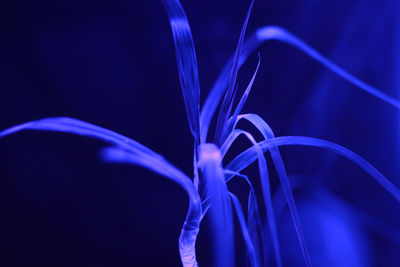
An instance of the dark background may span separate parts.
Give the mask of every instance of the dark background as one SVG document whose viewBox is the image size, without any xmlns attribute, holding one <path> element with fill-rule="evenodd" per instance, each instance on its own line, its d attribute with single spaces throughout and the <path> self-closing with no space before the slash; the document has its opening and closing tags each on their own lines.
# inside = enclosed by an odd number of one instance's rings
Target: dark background
<svg viewBox="0 0 400 267">
<path fill-rule="evenodd" d="M 11 1 L 2 3 L 0 21 L 0 130 L 23 122 L 46 117 L 69 116 L 102 126 L 131 137 L 163 155 L 187 174 L 192 174 L 192 140 L 188 126 L 177 73 L 172 36 L 167 17 L 160 1 L 90 1 Z M 105 143 L 67 134 L 26 131 L 0 140 L 0 266 L 179 266 L 178 238 L 187 208 L 187 199 L 183 190 L 168 180 L 135 166 L 110 165 L 100 162 L 97 153 Z M 354 87 L 299 51 L 282 43 L 271 41 L 261 47 L 261 68 L 244 111 L 260 114 L 271 126 L 277 135 L 304 135 L 326 139 L 347 147 L 365 158 L 395 184 L 400 186 L 399 144 L 399 114 L 396 109 Z M 314 266 L 399 266 L 400 222 L 400 206 L 366 174 L 350 163 L 330 153 L 317 149 L 295 147 L 282 149 L 288 173 L 301 175 L 296 196 Z M 392 96 L 400 98 L 400 4 L 395 0 L 286 1 L 260 0 L 255 3 L 247 33 L 269 24 L 285 27 L 356 76 Z M 211 0 L 194 1 L 182 0 L 191 26 L 197 53 L 203 101 L 224 63 L 234 51 L 249 1 Z M 284 261 L 288 266 L 304 266 L 299 246 L 288 217 L 285 212 L 280 223 L 281 239 Z M 210 254 L 206 223 L 199 236 L 198 251 L 200 266 L 210 266 Z M 241 70 L 238 81 L 239 91 L 244 89 L 257 63 L 257 56 L 253 55 Z M 238 182 L 230 186 L 245 200 L 247 192 L 246 184 Z M 245 257 L 243 251 L 238 251 L 238 266 L 243 266 Z M 272 182 L 275 189 L 278 181 L 271 171 Z M 373 217 L 360 216 L 365 212 Z"/>
</svg>

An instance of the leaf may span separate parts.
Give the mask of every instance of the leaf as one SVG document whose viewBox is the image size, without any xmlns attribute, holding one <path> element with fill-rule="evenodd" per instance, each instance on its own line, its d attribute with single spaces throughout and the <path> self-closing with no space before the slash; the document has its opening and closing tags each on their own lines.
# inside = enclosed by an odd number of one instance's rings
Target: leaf
<svg viewBox="0 0 400 267">
<path fill-rule="evenodd" d="M 194 200 L 197 198 L 197 194 L 191 181 L 188 177 L 158 154 L 137 142 L 129 138 L 104 128 L 75 119 L 66 117 L 56 117 L 54 118 L 47 118 L 18 125 L 0 132 L 0 138 L 24 130 L 36 130 L 62 132 L 80 135 L 99 139 L 129 151 L 133 161 L 137 164 L 167 177 L 178 183 L 181 187 L 187 191 L 190 197 Z M 122 156 L 115 153 L 114 156 Z"/>
<path fill-rule="evenodd" d="M 247 87 L 240 100 L 237 107 L 236 108 L 233 115 L 231 117 L 228 122 L 225 126 L 223 131 L 222 140 L 225 140 L 226 138 L 232 131 L 235 127 L 237 123 L 237 118 L 239 115 L 246 101 L 254 82 L 257 73 L 260 65 L 260 54 L 257 66 L 255 71 L 250 82 Z"/>
<path fill-rule="evenodd" d="M 259 142 L 260 147 L 264 151 L 268 150 L 272 147 L 287 146 L 299 146 L 316 147 L 331 151 L 342 156 L 356 164 L 372 177 L 377 182 L 395 199 L 400 203 L 400 190 L 394 185 L 374 167 L 364 159 L 348 149 L 337 144 L 324 140 L 310 137 L 298 136 L 281 136 L 283 137 L 278 137 Z M 257 159 L 257 153 L 255 148 L 251 147 L 234 158 L 225 168 L 234 172 L 239 172 L 248 166 Z"/>
<path fill-rule="evenodd" d="M 253 34 L 244 41 L 239 61 L 239 68 L 246 61 L 250 54 L 254 52 L 257 48 L 266 41 L 273 40 L 281 41 L 297 48 L 332 71 L 333 72 L 362 90 L 382 100 L 400 110 L 400 101 L 395 99 L 372 86 L 360 80 L 319 53 L 310 46 L 291 33 L 280 27 L 274 26 L 266 26 L 260 28 Z M 232 67 L 234 57 L 232 56 L 227 62 L 219 75 L 210 92 L 201 110 L 200 119 L 201 131 L 200 133 L 202 141 L 207 139 L 210 122 L 222 97 L 229 80 L 229 71 Z"/>
<path fill-rule="evenodd" d="M 246 15 L 245 21 L 243 25 L 234 58 L 230 77 L 228 85 L 224 99 L 222 103 L 220 111 L 217 122 L 216 130 L 214 138 L 214 143 L 220 145 L 223 140 L 221 140 L 221 136 L 229 114 L 229 107 L 231 106 L 233 99 L 233 95 L 237 76 L 239 68 L 239 60 L 242 48 L 244 38 L 248 22 L 253 5 L 255 1 L 252 1 Z"/>
<path fill-rule="evenodd" d="M 261 266 L 260 260 L 257 256 L 252 240 L 250 236 L 248 228 L 246 224 L 245 217 L 240 203 L 238 199 L 233 193 L 229 193 L 234 207 L 236 211 L 241 229 L 242 231 L 243 238 L 245 242 L 249 256 L 250 262 L 250 266 L 255 266 L 253 267 Z"/>
<path fill-rule="evenodd" d="M 188 119 L 191 131 L 197 144 L 200 140 L 199 135 L 200 128 L 199 123 L 199 111 L 200 87 L 197 62 L 193 40 L 188 20 L 183 8 L 178 0 L 162 0 L 169 19 L 174 39 L 176 52 L 178 71 Z"/>
<path fill-rule="evenodd" d="M 279 178 L 281 182 L 282 189 L 284 193 L 293 221 L 298 238 L 302 251 L 305 260 L 308 266 L 311 266 L 311 262 L 304 236 L 298 212 L 292 191 L 292 188 L 289 181 L 281 155 L 277 147 L 271 147 L 270 150 L 272 159 L 274 164 Z M 239 117 L 236 122 L 241 119 L 246 119 L 256 127 L 261 133 L 265 139 L 274 138 L 274 134 L 272 130 L 266 122 L 262 118 L 255 114 L 246 114 Z"/>
<path fill-rule="evenodd" d="M 280 155 L 277 147 L 281 145 L 293 145 L 314 146 L 328 149 L 345 157 L 357 164 L 367 172 L 393 196 L 396 200 L 400 202 L 400 191 L 388 180 L 371 165 L 359 156 L 347 149 L 336 144 L 323 140 L 309 137 L 293 136 L 285 137 L 272 138 L 259 143 L 263 150 L 264 151 L 271 150 L 271 154 L 279 176 L 281 180 L 283 192 L 285 193 L 295 226 L 306 262 L 310 267 L 311 263 L 306 246 L 297 210 L 291 190 L 289 181 Z M 250 148 L 236 157 L 226 168 L 238 172 L 253 162 L 256 158 L 257 150 L 251 151 L 254 148 Z M 250 150 L 252 160 L 249 162 Z"/>
<path fill-rule="evenodd" d="M 56 118 L 48 118 L 29 122 L 15 126 L 0 132 L 0 138 L 24 130 L 37 130 L 62 132 L 80 135 L 99 139 L 108 143 L 115 145 L 116 147 L 104 149 L 101 154 L 104 159 L 115 162 L 129 162 L 147 168 L 172 180 L 181 186 L 188 194 L 190 202 L 188 212 L 181 233 L 179 240 L 179 245 L 182 261 L 185 266 L 197 265 L 195 253 L 195 243 L 198 232 L 202 214 L 200 198 L 190 179 L 183 173 L 158 154 L 137 142 L 129 138 L 104 128 L 75 119 L 62 117 Z"/>
<path fill-rule="evenodd" d="M 262 150 L 251 134 L 243 130 L 235 129 L 228 137 L 226 141 L 221 148 L 228 149 L 235 139 L 240 135 L 245 135 L 253 145 L 252 148 L 254 148 L 257 155 L 260 177 L 264 203 L 267 211 L 267 216 L 269 228 L 273 245 L 277 266 L 282 266 L 282 264 L 279 246 L 279 241 L 274 212 L 272 202 L 272 197 L 270 187 L 269 179 L 268 170 L 265 158 Z"/>
<path fill-rule="evenodd" d="M 228 85 L 234 60 L 234 56 L 232 56 L 225 65 L 220 73 L 211 90 L 201 110 L 200 117 L 200 123 L 201 127 L 200 131 L 200 135 L 202 142 L 206 142 L 209 128 L 211 120 L 222 97 Z M 248 57 L 257 47 L 259 42 L 254 33 L 251 37 L 244 41 L 238 63 L 239 67 L 246 61 Z"/>
<path fill-rule="evenodd" d="M 400 109 L 400 101 L 393 98 L 374 87 L 362 81 L 340 67 L 325 57 L 310 46 L 294 35 L 284 29 L 280 27 L 274 26 L 267 26 L 263 27 L 256 31 L 256 35 L 258 39 L 260 44 L 265 41 L 272 39 L 284 42 L 288 44 L 297 48 L 345 80 L 351 83 L 360 89 L 376 97 L 393 106 L 398 109 Z"/>
<path fill-rule="evenodd" d="M 248 212 L 247 227 L 250 237 L 251 246 L 246 246 L 250 250 L 254 246 L 255 257 L 257 261 L 262 262 L 262 255 L 266 256 L 266 253 L 264 253 L 265 244 L 264 241 L 264 234 L 262 225 L 260 217 L 260 214 L 255 194 L 254 189 L 252 184 L 246 175 L 243 175 L 239 173 L 228 171 L 230 170 L 224 170 L 225 176 L 235 177 L 239 177 L 244 179 L 248 184 L 250 188 L 248 200 Z M 231 179 L 227 179 L 226 182 L 227 182 Z M 245 240 L 246 243 L 250 241 Z M 250 258 L 250 251 L 249 253 Z"/>
</svg>

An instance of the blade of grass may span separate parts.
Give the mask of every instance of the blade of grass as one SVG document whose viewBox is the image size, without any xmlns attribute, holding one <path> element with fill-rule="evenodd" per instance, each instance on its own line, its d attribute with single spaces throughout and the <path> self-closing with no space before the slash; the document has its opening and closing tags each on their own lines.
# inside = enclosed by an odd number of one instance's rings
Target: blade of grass
<svg viewBox="0 0 400 267">
<path fill-rule="evenodd" d="M 248 227 L 247 227 L 244 214 L 240 203 L 238 199 L 234 194 L 230 192 L 230 196 L 237 215 L 242 232 L 243 238 L 245 242 L 247 249 L 249 257 L 250 265 L 256 267 L 261 266 L 260 260 L 257 257 L 256 251 L 249 233 Z"/>
<path fill-rule="evenodd" d="M 183 225 L 179 239 L 179 248 L 182 262 L 184 266 L 198 266 L 196 256 L 195 246 L 201 220 L 202 220 L 203 216 L 202 204 L 200 200 L 200 196 L 196 193 L 196 201 L 190 201 L 188 210 L 186 218 Z M 143 159 L 142 156 L 138 156 L 134 154 L 129 151 L 116 147 L 103 148 L 100 154 L 103 160 L 110 162 L 116 163 L 135 164 L 135 165 L 144 160 L 149 160 L 149 163 L 158 164 L 157 161 L 153 161 L 153 159 Z"/>
<path fill-rule="evenodd" d="M 278 40 L 286 43 L 297 48 L 336 74 L 357 87 L 362 90 L 380 99 L 398 109 L 400 109 L 400 101 L 395 99 L 372 86 L 362 81 L 340 67 L 325 57 L 310 46 L 291 33 L 280 27 L 274 26 L 267 26 L 257 30 L 256 35 L 260 42 L 263 42 L 267 40 L 272 39 Z"/>
<path fill-rule="evenodd" d="M 222 140 L 225 140 L 227 136 L 231 133 L 234 128 L 236 124 L 236 120 L 242 109 L 247 99 L 254 82 L 257 73 L 260 65 L 260 56 L 258 53 L 259 58 L 258 59 L 258 63 L 255 71 L 251 79 L 251 80 L 242 96 L 233 114 L 226 125 L 225 126 L 223 131 Z"/>
<path fill-rule="evenodd" d="M 186 219 L 183 225 L 179 241 L 179 245 L 182 261 L 185 266 L 197 266 L 195 251 L 195 243 L 198 232 L 202 214 L 200 198 L 191 180 L 183 173 L 163 158 L 163 157 L 137 142 L 129 138 L 107 129 L 72 118 L 62 117 L 56 118 L 48 118 L 29 122 L 12 127 L 0 132 L 0 138 L 16 133 L 23 130 L 35 130 L 61 132 L 79 135 L 98 139 L 117 146 L 113 148 L 108 148 L 102 152 L 102 156 L 111 161 L 126 161 L 147 168 L 172 180 L 178 184 L 188 193 L 189 199 L 189 207 Z"/>
<path fill-rule="evenodd" d="M 270 150 L 271 147 L 288 146 L 298 146 L 317 147 L 331 151 L 344 157 L 360 167 L 385 189 L 394 199 L 400 203 L 400 190 L 394 185 L 374 167 L 364 159 L 350 150 L 337 144 L 324 140 L 310 137 L 298 136 L 284 136 L 272 138 L 258 143 L 263 151 Z M 251 147 L 234 158 L 225 168 L 234 172 L 239 172 L 248 166 L 257 159 L 257 153 L 255 148 Z"/>
<path fill-rule="evenodd" d="M 224 170 L 225 176 L 230 176 L 231 178 L 235 177 L 239 177 L 244 179 L 248 184 L 250 189 L 249 193 L 248 202 L 248 213 L 247 226 L 248 230 L 251 240 L 253 246 L 255 250 L 256 257 L 262 264 L 264 255 L 264 258 L 267 254 L 265 250 L 264 235 L 263 229 L 261 221 L 260 214 L 255 193 L 252 184 L 248 178 L 248 177 L 239 173 L 228 171 L 230 170 Z M 230 178 L 225 181 L 229 182 Z"/>
<path fill-rule="evenodd" d="M 283 191 L 291 214 L 295 228 L 300 244 L 304 258 L 308 266 L 311 266 L 311 262 L 304 236 L 298 212 L 295 202 L 290 183 L 284 165 L 283 160 L 279 151 L 278 147 L 271 147 L 270 150 L 272 159 L 282 186 Z M 256 127 L 261 133 L 265 139 L 274 138 L 274 134 L 272 130 L 266 122 L 262 118 L 255 114 L 247 114 L 239 116 L 236 121 L 235 126 L 240 119 L 246 119 Z"/>
<path fill-rule="evenodd" d="M 251 53 L 258 49 L 260 45 L 266 41 L 273 40 L 284 42 L 296 48 L 305 53 L 338 75 L 359 88 L 393 106 L 398 109 L 400 109 L 400 101 L 386 94 L 374 87 L 360 80 L 319 53 L 310 46 L 291 33 L 278 26 L 266 26 L 260 28 L 244 41 L 244 42 L 239 61 L 239 68 L 247 59 Z M 200 118 L 201 132 L 201 139 L 206 140 L 207 138 L 210 122 L 221 99 L 225 91 L 225 89 L 229 81 L 229 71 L 232 67 L 234 57 L 232 56 L 227 62 L 215 82 L 201 110 Z"/>
<path fill-rule="evenodd" d="M 226 141 L 221 147 L 228 150 L 233 142 L 238 136 L 243 135 L 252 143 L 256 153 L 258 162 L 260 176 L 261 186 L 263 194 L 263 198 L 264 202 L 267 212 L 267 218 L 274 250 L 276 261 L 277 266 L 282 266 L 280 251 L 279 246 L 279 241 L 275 219 L 274 212 L 272 204 L 272 198 L 269 180 L 267 164 L 262 150 L 251 134 L 243 130 L 235 129 L 228 137 Z"/>
<path fill-rule="evenodd" d="M 200 87 L 197 62 L 193 40 L 188 20 L 183 8 L 178 0 L 162 0 L 163 3 L 170 21 L 175 44 L 178 69 L 182 91 L 186 108 L 186 110 L 190 128 L 197 145 L 200 141 L 199 136 L 200 129 L 199 120 L 199 111 Z"/>
<path fill-rule="evenodd" d="M 259 115 L 251 113 L 247 113 L 249 114 L 242 114 L 238 116 L 235 122 L 234 127 L 235 128 L 237 124 L 240 120 L 244 119 L 248 121 L 254 126 L 256 127 L 258 131 L 262 134 L 264 139 L 274 138 L 275 137 L 271 127 L 262 119 Z"/>
<path fill-rule="evenodd" d="M 299 142 L 309 141 L 308 146 L 320 146 L 323 144 L 329 149 L 334 151 L 351 160 L 357 164 L 370 174 L 394 197 L 398 200 L 400 200 L 400 191 L 395 187 L 382 175 L 367 162 L 360 157 L 348 150 L 342 147 L 332 143 L 318 139 L 304 139 L 307 137 L 296 137 L 291 138 Z M 285 168 L 277 146 L 271 145 L 267 149 L 271 151 L 271 155 L 281 181 L 282 188 L 288 203 L 299 239 L 305 259 L 308 265 L 311 265 L 309 256 L 301 226 L 297 210 Z M 269 126 L 259 117 L 257 115 L 251 114 L 253 116 L 247 116 L 250 122 L 255 122 L 255 126 L 260 129 L 265 136 L 272 138 L 263 142 L 274 140 L 282 140 L 279 138 L 273 138 L 273 133 Z M 239 171 L 242 169 L 232 169 L 235 171 Z M 230 164 L 226 167 L 231 170 Z M 261 123 L 266 126 L 261 127 Z M 253 155 L 254 159 L 255 161 L 255 155 Z M 255 150 L 254 153 L 258 153 Z"/>
<path fill-rule="evenodd" d="M 228 85 L 233 64 L 234 56 L 232 56 L 225 65 L 222 70 L 215 82 L 201 110 L 200 117 L 200 121 L 201 129 L 200 134 L 202 142 L 206 141 L 211 120 L 214 115 L 218 105 Z M 244 42 L 238 63 L 239 67 L 244 63 L 250 54 L 250 53 L 254 51 L 259 42 L 254 33 L 253 35 Z"/>
<path fill-rule="evenodd" d="M 219 113 L 214 139 L 214 143 L 218 145 L 222 144 L 221 143 L 221 137 L 223 129 L 229 115 L 228 110 L 230 105 L 233 100 L 232 98 L 235 85 L 237 77 L 239 66 L 239 60 L 243 44 L 243 42 L 248 22 L 250 15 L 254 2 L 253 0 L 250 5 L 250 6 L 246 15 L 245 21 L 243 25 L 234 58 L 230 77 L 228 85 L 224 99 L 221 105 L 220 113 Z"/>
<path fill-rule="evenodd" d="M 173 180 L 181 186 L 194 198 L 196 197 L 197 193 L 190 178 L 189 178 L 160 155 L 154 152 L 148 148 L 129 138 L 107 129 L 72 118 L 62 117 L 57 117 L 55 118 L 48 118 L 29 122 L 15 126 L 0 132 L 0 138 L 24 130 L 37 130 L 70 133 L 99 139 L 111 144 L 115 145 L 128 151 L 132 154 L 138 164 Z"/>
</svg>

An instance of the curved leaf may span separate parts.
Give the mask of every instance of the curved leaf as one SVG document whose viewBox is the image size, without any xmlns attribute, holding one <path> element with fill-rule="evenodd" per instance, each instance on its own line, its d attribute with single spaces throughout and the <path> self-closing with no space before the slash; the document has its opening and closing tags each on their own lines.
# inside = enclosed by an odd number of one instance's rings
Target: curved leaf
<svg viewBox="0 0 400 267">
<path fill-rule="evenodd" d="M 182 261 L 185 266 L 197 266 L 195 251 L 195 243 L 199 229 L 202 214 L 200 198 L 190 179 L 183 173 L 158 154 L 137 142 L 129 138 L 104 128 L 75 119 L 64 117 L 48 118 L 29 122 L 15 126 L 0 132 L 0 138 L 24 130 L 36 130 L 62 132 L 75 134 L 99 139 L 116 146 L 115 148 L 108 148 L 102 151 L 103 158 L 109 161 L 120 162 L 129 162 L 147 168 L 172 180 L 180 185 L 188 194 L 190 202 L 186 219 L 183 226 L 179 240 L 179 245 Z"/>
<path fill-rule="evenodd" d="M 197 144 L 199 140 L 199 109 L 200 87 L 197 62 L 193 40 L 188 20 L 183 8 L 178 0 L 162 0 L 168 16 L 173 34 L 175 45 L 178 69 L 182 91 L 186 108 L 187 115 L 191 131 Z"/>
<path fill-rule="evenodd" d="M 246 224 L 245 217 L 240 203 L 238 199 L 233 193 L 229 193 L 234 207 L 236 211 L 241 229 L 242 231 L 243 238 L 247 247 L 247 248 L 249 255 L 250 262 L 250 266 L 254 267 L 261 266 L 260 260 L 257 256 L 253 243 L 250 236 L 248 228 Z"/>
<path fill-rule="evenodd" d="M 282 157 L 279 151 L 278 147 L 271 147 L 270 150 L 272 159 L 274 164 L 279 178 L 281 182 L 282 187 L 293 221 L 295 228 L 300 244 L 304 258 L 308 266 L 311 266 L 311 262 L 303 232 L 297 208 L 292 191 L 292 187 L 289 181 L 285 168 Z M 259 116 L 255 114 L 247 114 L 239 116 L 234 125 L 241 119 L 246 119 L 256 127 L 261 133 L 265 139 L 274 138 L 274 134 L 272 130 L 266 122 Z"/>
<path fill-rule="evenodd" d="M 244 38 L 248 22 L 250 15 L 254 2 L 253 0 L 250 5 L 250 6 L 246 15 L 245 21 L 242 28 L 238 44 L 235 53 L 233 61 L 232 68 L 228 85 L 224 99 L 221 106 L 220 112 L 218 117 L 216 129 L 214 139 L 214 143 L 220 145 L 222 141 L 221 136 L 230 112 L 229 107 L 231 106 L 234 99 L 233 97 L 235 85 L 239 68 L 239 60 L 241 53 Z"/>
<path fill-rule="evenodd" d="M 261 28 L 245 40 L 238 64 L 239 67 L 246 61 L 250 54 L 256 50 L 263 42 L 271 40 L 279 40 L 297 48 L 338 75 L 362 90 L 382 100 L 400 110 L 400 101 L 390 96 L 360 80 L 319 53 L 314 49 L 298 38 L 294 35 L 280 27 L 276 26 L 266 26 Z M 206 140 L 207 138 L 210 122 L 221 99 L 229 80 L 229 71 L 232 67 L 233 61 L 233 56 L 228 61 L 219 75 L 210 92 L 201 110 L 200 117 L 201 133 L 200 131 L 201 140 Z"/>
<path fill-rule="evenodd" d="M 124 149 L 130 152 L 133 160 L 139 165 L 165 176 L 176 182 L 195 200 L 197 194 L 190 179 L 178 169 L 171 164 L 160 155 L 154 152 L 148 148 L 129 138 L 104 128 L 85 122 L 76 119 L 65 117 L 57 117 L 55 118 L 47 118 L 18 125 L 0 132 L 0 138 L 24 130 L 36 130 L 62 132 L 75 134 L 99 139 Z M 116 155 L 114 152 L 114 156 L 122 156 L 120 155 Z"/>
<path fill-rule="evenodd" d="M 350 150 L 339 145 L 325 140 L 310 137 L 296 136 L 285 136 L 281 137 L 278 137 L 259 142 L 260 147 L 265 152 L 275 145 L 276 147 L 283 146 L 298 146 L 319 147 L 336 153 L 350 160 L 361 168 L 373 178 L 395 199 L 400 203 L 400 190 L 394 185 L 374 167 L 364 159 Z M 252 147 L 241 153 L 226 166 L 226 168 L 234 172 L 239 172 L 248 166 L 257 159 L 257 154 L 256 149 Z"/>
<path fill-rule="evenodd" d="M 248 250 L 254 249 L 255 257 L 256 261 L 262 262 L 263 258 L 263 252 L 265 258 L 266 254 L 264 251 L 265 247 L 263 227 L 261 221 L 260 214 L 253 186 L 247 176 L 239 173 L 228 171 L 230 170 L 224 170 L 225 175 L 233 175 L 244 179 L 248 184 L 250 189 L 249 193 L 248 202 L 248 209 L 247 228 L 241 230 L 244 231 L 248 230 L 250 237 L 250 241 L 245 239 L 246 245 Z M 251 245 L 247 245 L 248 242 L 251 242 Z M 249 257 L 250 257 L 251 252 L 249 250 Z M 227 182 L 231 179 L 227 179 L 226 182 Z"/>
<path fill-rule="evenodd" d="M 261 184 L 263 195 L 264 204 L 266 208 L 267 212 L 267 218 L 274 250 L 277 266 L 282 266 L 282 264 L 279 246 L 279 240 L 278 235 L 274 213 L 272 202 L 272 198 L 269 179 L 267 164 L 262 150 L 251 134 L 247 132 L 242 130 L 236 129 L 229 135 L 226 141 L 221 148 L 228 149 L 235 139 L 240 135 L 245 135 L 253 145 L 252 148 L 254 148 L 257 155 L 260 177 Z"/>
</svg>

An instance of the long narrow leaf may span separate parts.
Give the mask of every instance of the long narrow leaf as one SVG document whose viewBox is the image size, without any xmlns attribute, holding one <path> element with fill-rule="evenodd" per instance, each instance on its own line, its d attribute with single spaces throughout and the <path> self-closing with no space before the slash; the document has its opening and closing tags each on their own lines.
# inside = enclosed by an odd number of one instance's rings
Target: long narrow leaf
<svg viewBox="0 0 400 267">
<path fill-rule="evenodd" d="M 281 137 L 269 139 L 260 143 L 266 146 L 267 142 L 272 142 L 274 145 L 268 145 L 267 149 L 271 151 L 271 155 L 281 181 L 283 191 L 287 200 L 292 216 L 302 249 L 303 254 L 309 267 L 311 263 L 301 227 L 300 221 L 290 185 L 284 165 L 278 149 L 279 145 L 275 145 L 275 142 L 282 141 L 282 145 L 303 145 L 324 147 L 340 154 L 346 157 L 356 163 L 366 171 L 386 189 L 396 200 L 400 201 L 400 191 L 371 165 L 360 157 L 352 152 L 338 145 L 322 140 L 313 138 L 301 137 L 286 137 L 290 141 L 286 141 L 285 137 Z M 250 150 L 247 150 L 232 161 L 226 168 L 236 171 L 240 171 L 241 169 L 231 168 L 236 163 L 242 164 L 240 156 Z M 266 134 L 270 134 L 273 136 L 272 132 L 269 127 L 263 130 Z M 255 154 L 253 155 L 254 161 L 256 157 Z M 294 140 L 294 144 L 289 142 Z M 257 153 L 257 150 L 252 152 Z M 259 124 L 257 128 L 260 128 Z M 240 159 L 237 162 L 236 159 Z M 264 151 L 266 150 L 263 146 Z"/>
<path fill-rule="evenodd" d="M 319 147 L 336 153 L 346 158 L 356 164 L 372 177 L 377 182 L 395 199 L 400 203 L 400 190 L 394 185 L 374 167 L 364 159 L 350 150 L 339 145 L 325 140 L 310 137 L 298 136 L 284 136 L 282 137 L 278 137 L 266 140 L 259 143 L 260 147 L 264 151 L 270 150 L 271 147 L 276 146 L 276 147 L 283 146 L 298 146 Z M 255 148 L 251 147 L 240 154 L 229 163 L 225 168 L 235 172 L 239 172 L 248 166 L 257 159 L 257 153 Z"/>
<path fill-rule="evenodd" d="M 182 262 L 183 266 L 191 267 L 198 266 L 196 258 L 196 254 L 195 247 L 197 237 L 199 230 L 200 223 L 203 217 L 203 211 L 199 196 L 196 191 L 196 200 L 190 201 L 187 215 L 183 225 L 179 239 L 179 248 Z M 102 150 L 101 155 L 103 159 L 108 162 L 131 164 L 137 164 L 143 162 L 143 158 L 141 158 L 134 154 L 129 151 L 116 147 L 110 147 Z M 158 163 L 151 160 L 153 159 L 147 159 L 154 164 Z"/>
<path fill-rule="evenodd" d="M 251 53 L 258 49 L 260 45 L 266 41 L 273 40 L 284 42 L 300 50 L 341 77 L 359 88 L 393 106 L 398 109 L 400 109 L 400 101 L 395 99 L 372 86 L 360 80 L 319 53 L 317 51 L 294 35 L 280 27 L 274 26 L 266 26 L 260 28 L 253 34 L 245 40 L 239 61 L 239 67 L 245 62 Z M 229 71 L 232 67 L 233 61 L 233 55 L 225 65 L 213 86 L 202 108 L 200 116 L 201 134 L 201 139 L 206 141 L 210 123 L 217 107 L 220 102 L 229 81 Z"/>
<path fill-rule="evenodd" d="M 284 42 L 297 48 L 309 56 L 323 65 L 327 68 L 347 81 L 351 83 L 360 89 L 376 97 L 393 106 L 398 109 L 400 109 L 400 101 L 393 98 L 374 87 L 367 84 L 334 63 L 330 60 L 325 57 L 310 46 L 291 33 L 280 27 L 274 26 L 267 26 L 257 30 L 256 35 L 260 42 L 272 39 L 278 40 Z"/>
<path fill-rule="evenodd" d="M 173 34 L 175 45 L 178 69 L 182 91 L 189 123 L 191 131 L 197 143 L 199 142 L 199 133 L 200 129 L 199 122 L 199 109 L 200 87 L 197 62 L 193 40 L 190 28 L 185 12 L 178 0 L 163 0 L 164 5 L 169 19 Z"/>
<path fill-rule="evenodd" d="M 239 222 L 242 232 L 243 238 L 247 247 L 247 250 L 249 254 L 250 264 L 250 266 L 255 267 L 261 266 L 260 260 L 257 256 L 252 240 L 250 236 L 248 228 L 246 224 L 245 217 L 240 203 L 237 197 L 232 193 L 230 193 L 230 196 L 232 200 L 232 202 L 237 214 Z"/>
<path fill-rule="evenodd" d="M 246 15 L 245 21 L 242 28 L 239 40 L 235 54 L 233 62 L 232 69 L 228 85 L 224 99 L 221 106 L 220 112 L 218 117 L 214 141 L 219 146 L 221 142 L 220 138 L 228 117 L 229 115 L 228 111 L 231 104 L 233 100 L 233 94 L 235 86 L 237 76 L 239 68 L 239 61 L 244 39 L 245 34 L 248 22 L 250 15 L 254 2 L 253 0 L 250 5 L 250 6 Z"/>
<path fill-rule="evenodd" d="M 247 113 L 249 114 L 242 114 L 238 116 L 235 122 L 234 127 L 235 128 L 237 124 L 240 120 L 244 119 L 248 121 L 257 128 L 262 135 L 263 135 L 264 139 L 273 138 L 275 137 L 273 132 L 271 128 L 259 115 L 251 113 Z"/>
<path fill-rule="evenodd" d="M 237 118 L 239 115 L 247 99 L 254 82 L 257 73 L 260 65 L 260 54 L 259 56 L 258 63 L 255 71 L 251 79 L 251 80 L 242 96 L 233 114 L 229 120 L 223 131 L 222 140 L 225 140 L 227 136 L 231 133 L 237 123 Z"/>
<path fill-rule="evenodd" d="M 265 251 L 266 244 L 264 242 L 264 236 L 263 227 L 261 221 L 260 214 L 255 193 L 252 184 L 248 178 L 248 177 L 239 173 L 233 172 L 228 170 L 224 170 L 225 176 L 235 177 L 239 177 L 244 179 L 248 184 L 250 189 L 249 193 L 248 202 L 248 213 L 247 226 L 251 241 L 255 251 L 255 255 L 256 259 L 262 263 L 267 253 Z M 231 179 L 227 179 L 226 182 L 227 182 Z"/>
<path fill-rule="evenodd" d="M 281 155 L 279 151 L 278 147 L 271 147 L 270 150 L 272 159 L 282 186 L 283 191 L 293 220 L 295 228 L 300 244 L 304 258 L 308 266 L 311 266 L 311 262 L 308 251 L 303 232 L 298 212 L 292 191 L 292 188 L 289 181 Z M 262 134 L 264 139 L 275 138 L 272 130 L 266 122 L 262 118 L 255 114 L 244 114 L 237 118 L 235 125 L 239 119 L 246 119 L 256 127 Z"/>
<path fill-rule="evenodd" d="M 48 118 L 29 122 L 15 126 L 0 132 L 0 138 L 24 130 L 36 130 L 62 132 L 86 136 L 99 139 L 122 148 L 130 152 L 137 162 L 137 164 L 150 169 L 175 181 L 180 185 L 193 197 L 197 194 L 191 181 L 188 177 L 158 154 L 148 148 L 133 140 L 110 130 L 75 119 L 64 117 L 58 117 L 54 118 Z"/>
<path fill-rule="evenodd" d="M 183 226 L 179 240 L 179 245 L 182 261 L 185 266 L 197 266 L 195 251 L 195 243 L 198 232 L 202 214 L 200 198 L 191 181 L 188 177 L 158 154 L 137 142 L 129 138 L 114 132 L 110 130 L 75 119 L 64 117 L 48 118 L 29 122 L 15 126 L 0 132 L 0 138 L 24 130 L 36 130 L 62 132 L 80 135 L 98 139 L 117 146 L 114 148 L 109 148 L 103 151 L 102 156 L 111 161 L 116 161 L 120 162 L 125 161 L 147 168 L 172 180 L 181 186 L 188 194 L 190 202 L 186 219 Z"/>
<path fill-rule="evenodd" d="M 236 129 L 231 134 L 227 139 L 228 145 L 225 142 L 222 147 L 224 148 L 229 148 L 233 141 L 240 135 L 245 135 L 253 145 L 252 147 L 254 148 L 257 154 L 257 158 L 258 162 L 260 177 L 264 203 L 267 211 L 267 217 L 272 241 L 277 264 L 277 266 L 282 266 L 279 246 L 279 242 L 276 224 L 272 202 L 272 197 L 270 187 L 267 164 L 262 150 L 258 143 L 255 140 L 252 135 L 247 132 L 242 130 Z"/>
<path fill-rule="evenodd" d="M 201 110 L 200 117 L 200 123 L 201 127 L 200 131 L 200 135 L 202 142 L 206 141 L 211 120 L 215 113 L 217 107 L 220 102 L 223 95 L 228 85 L 233 63 L 234 57 L 233 55 L 225 65 L 220 73 L 213 86 Z M 250 54 L 252 52 L 256 49 L 255 44 L 258 45 L 258 41 L 254 33 L 249 39 L 244 42 L 238 64 L 240 67 L 244 63 Z"/>
</svg>

